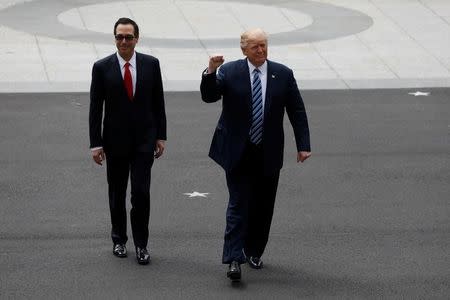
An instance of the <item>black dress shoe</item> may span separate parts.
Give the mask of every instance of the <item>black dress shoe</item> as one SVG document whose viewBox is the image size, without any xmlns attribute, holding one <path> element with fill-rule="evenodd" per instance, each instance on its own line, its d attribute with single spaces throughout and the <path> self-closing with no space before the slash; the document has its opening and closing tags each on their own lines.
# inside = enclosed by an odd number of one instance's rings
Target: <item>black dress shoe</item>
<svg viewBox="0 0 450 300">
<path fill-rule="evenodd" d="M 234 282 L 239 282 L 241 278 L 241 270 L 240 265 L 237 261 L 233 261 L 229 266 L 229 269 L 227 273 L 227 277 Z"/>
<path fill-rule="evenodd" d="M 150 261 L 150 256 L 148 250 L 145 248 L 136 247 L 136 254 L 137 262 L 142 265 L 145 265 L 149 263 Z"/>
<path fill-rule="evenodd" d="M 260 269 L 263 267 L 263 263 L 260 257 L 252 256 L 247 256 L 244 249 L 242 249 L 243 254 L 245 258 L 245 259 L 251 268 L 256 269 Z"/>
<path fill-rule="evenodd" d="M 113 253 L 115 256 L 123 258 L 123 257 L 127 257 L 127 250 L 125 244 L 114 244 L 113 247 Z"/>
<path fill-rule="evenodd" d="M 250 257 L 246 257 L 247 262 L 251 268 L 256 269 L 261 269 L 263 267 L 263 263 L 261 259 L 258 257 L 252 256 L 248 256 Z"/>
</svg>

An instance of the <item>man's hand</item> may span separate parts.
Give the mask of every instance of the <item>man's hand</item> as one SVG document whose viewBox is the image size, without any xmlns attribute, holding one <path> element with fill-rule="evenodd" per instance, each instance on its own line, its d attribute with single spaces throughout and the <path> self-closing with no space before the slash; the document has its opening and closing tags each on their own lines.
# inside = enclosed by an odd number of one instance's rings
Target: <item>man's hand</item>
<svg viewBox="0 0 450 300">
<path fill-rule="evenodd" d="M 209 60 L 208 73 L 215 73 L 218 67 L 224 63 L 224 59 L 223 55 L 212 55 Z"/>
<path fill-rule="evenodd" d="M 102 165 L 102 161 L 105 160 L 105 154 L 102 148 L 101 149 L 97 149 L 92 151 L 93 160 L 99 165 Z"/>
<path fill-rule="evenodd" d="M 165 148 L 165 141 L 163 140 L 156 140 L 156 144 L 155 149 L 154 156 L 156 159 L 162 156 Z"/>
<path fill-rule="evenodd" d="M 302 162 L 302 163 L 311 156 L 311 152 L 303 151 L 299 151 L 301 152 L 298 152 L 297 158 L 297 162 Z"/>
</svg>

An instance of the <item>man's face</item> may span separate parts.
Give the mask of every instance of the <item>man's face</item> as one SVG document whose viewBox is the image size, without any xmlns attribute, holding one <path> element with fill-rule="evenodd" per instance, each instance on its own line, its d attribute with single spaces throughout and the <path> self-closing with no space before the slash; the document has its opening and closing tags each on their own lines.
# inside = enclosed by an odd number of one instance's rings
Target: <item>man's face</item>
<svg viewBox="0 0 450 300">
<path fill-rule="evenodd" d="M 265 37 L 261 36 L 255 36 L 248 39 L 247 47 L 243 48 L 242 47 L 242 52 L 255 67 L 259 67 L 260 66 L 266 61 L 267 57 L 267 41 Z"/>
<path fill-rule="evenodd" d="M 136 45 L 139 39 L 134 35 L 134 28 L 132 24 L 119 24 L 116 29 L 116 46 L 118 50 L 119 55 L 126 60 L 130 59 L 133 54 Z"/>
</svg>

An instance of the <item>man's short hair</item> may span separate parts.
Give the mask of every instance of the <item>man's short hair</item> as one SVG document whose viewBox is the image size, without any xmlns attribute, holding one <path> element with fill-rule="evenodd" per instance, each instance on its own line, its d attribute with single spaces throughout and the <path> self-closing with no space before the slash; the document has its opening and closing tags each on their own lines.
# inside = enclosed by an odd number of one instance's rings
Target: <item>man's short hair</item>
<svg viewBox="0 0 450 300">
<path fill-rule="evenodd" d="M 133 25 L 134 29 L 134 35 L 137 39 L 139 36 L 139 28 L 136 22 L 129 18 L 123 17 L 117 20 L 114 26 L 114 37 L 116 34 L 116 29 L 119 24 L 125 24 L 123 25 L 129 24 Z"/>
<path fill-rule="evenodd" d="M 240 47 L 243 49 L 247 47 L 248 43 L 248 41 L 252 36 L 259 35 L 265 38 L 266 42 L 267 40 L 267 33 L 265 32 L 260 28 L 253 28 L 255 29 L 250 29 L 242 33 L 241 36 L 240 43 Z"/>
</svg>

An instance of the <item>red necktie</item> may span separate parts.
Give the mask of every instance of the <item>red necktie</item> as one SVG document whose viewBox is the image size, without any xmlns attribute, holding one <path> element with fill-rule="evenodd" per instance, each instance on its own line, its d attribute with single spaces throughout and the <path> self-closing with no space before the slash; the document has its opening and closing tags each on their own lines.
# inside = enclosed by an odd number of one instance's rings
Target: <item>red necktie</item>
<svg viewBox="0 0 450 300">
<path fill-rule="evenodd" d="M 130 101 L 132 101 L 133 97 L 133 86 L 131 73 L 129 68 L 130 64 L 129 62 L 126 62 L 125 66 L 124 79 L 124 84 L 127 91 L 128 96 Z"/>
</svg>

